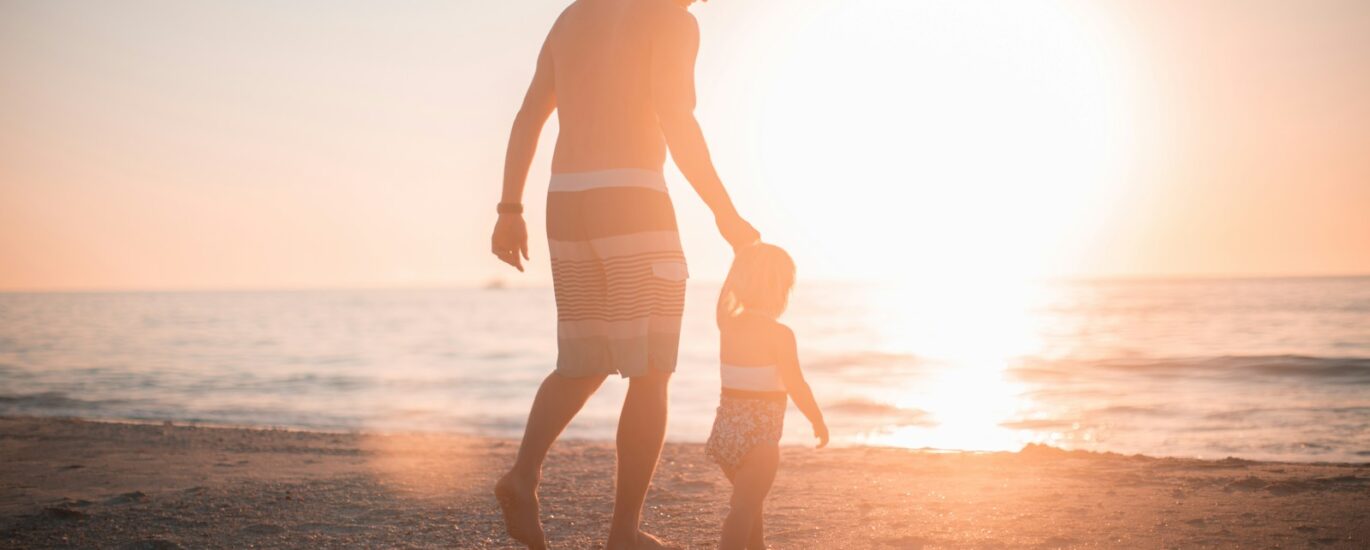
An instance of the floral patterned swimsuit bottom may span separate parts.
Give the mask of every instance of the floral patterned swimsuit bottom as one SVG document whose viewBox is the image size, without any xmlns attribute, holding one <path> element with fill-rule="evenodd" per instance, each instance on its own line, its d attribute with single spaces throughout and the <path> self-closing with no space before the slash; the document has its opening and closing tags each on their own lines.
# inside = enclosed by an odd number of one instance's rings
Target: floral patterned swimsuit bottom
<svg viewBox="0 0 1370 550">
<path fill-rule="evenodd" d="M 742 366 L 722 364 L 723 390 L 715 421 L 705 448 L 706 455 L 727 472 L 735 471 L 747 453 L 758 446 L 766 444 L 778 444 L 783 431 L 783 424 L 787 403 L 787 394 L 774 366 Z"/>
</svg>

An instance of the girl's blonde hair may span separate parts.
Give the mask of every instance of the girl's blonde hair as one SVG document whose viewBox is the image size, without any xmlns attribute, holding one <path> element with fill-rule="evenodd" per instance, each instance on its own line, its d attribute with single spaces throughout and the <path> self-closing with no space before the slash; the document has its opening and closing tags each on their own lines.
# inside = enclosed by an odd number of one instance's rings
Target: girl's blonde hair
<svg viewBox="0 0 1370 550">
<path fill-rule="evenodd" d="M 720 326 L 726 321 L 746 312 L 757 314 L 774 319 L 779 317 L 787 307 L 789 295 L 795 281 L 795 265 L 789 254 L 777 245 L 759 243 L 738 250 L 720 293 L 717 308 L 717 321 Z"/>
</svg>

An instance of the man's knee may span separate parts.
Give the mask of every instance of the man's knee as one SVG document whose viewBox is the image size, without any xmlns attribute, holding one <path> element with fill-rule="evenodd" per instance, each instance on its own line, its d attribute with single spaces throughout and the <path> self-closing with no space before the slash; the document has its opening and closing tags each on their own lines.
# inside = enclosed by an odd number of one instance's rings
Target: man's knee
<svg viewBox="0 0 1370 550">
<path fill-rule="evenodd" d="M 640 391 L 665 392 L 669 384 L 670 378 L 672 373 L 664 371 L 650 370 L 647 373 L 629 378 L 629 387 L 630 391 L 636 389 Z"/>
<path fill-rule="evenodd" d="M 548 388 L 555 393 L 564 394 L 564 393 L 589 395 L 595 392 L 607 378 L 607 374 L 595 374 L 583 376 L 567 376 L 561 373 L 552 372 L 544 382 L 544 387 Z"/>
</svg>

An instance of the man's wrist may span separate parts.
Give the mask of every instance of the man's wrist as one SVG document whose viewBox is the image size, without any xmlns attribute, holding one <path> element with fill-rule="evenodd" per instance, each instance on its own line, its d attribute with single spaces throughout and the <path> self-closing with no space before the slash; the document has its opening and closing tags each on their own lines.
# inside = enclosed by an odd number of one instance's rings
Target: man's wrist
<svg viewBox="0 0 1370 550">
<path fill-rule="evenodd" d="M 719 209 L 715 211 L 715 220 L 732 220 L 739 219 L 740 215 L 735 208 L 728 206 L 728 207 Z"/>
<path fill-rule="evenodd" d="M 513 202 L 501 202 L 497 204 L 497 213 L 503 215 L 509 214 L 516 215 L 521 215 L 523 212 L 523 206 L 521 203 Z"/>
</svg>

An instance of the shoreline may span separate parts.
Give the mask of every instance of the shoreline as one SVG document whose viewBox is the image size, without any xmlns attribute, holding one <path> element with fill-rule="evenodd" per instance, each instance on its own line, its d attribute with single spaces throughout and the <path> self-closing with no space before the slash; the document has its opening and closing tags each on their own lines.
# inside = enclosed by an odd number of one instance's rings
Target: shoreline
<svg viewBox="0 0 1370 550">
<path fill-rule="evenodd" d="M 389 430 L 348 428 L 306 427 L 282 425 L 239 424 L 209 421 L 144 419 L 112 417 L 54 416 L 16 414 L 0 414 L 0 420 L 68 421 L 93 423 L 201 429 L 218 429 L 275 432 L 365 436 L 425 436 L 458 438 L 517 443 L 517 438 L 452 430 Z M 1039 448 L 1062 452 L 1125 458 L 1139 458 L 1159 460 L 1238 461 L 1250 464 L 1370 467 L 1370 459 L 1362 461 L 1309 460 L 1280 460 L 1254 459 L 1231 456 L 1219 458 L 1194 456 L 1166 455 L 1061 448 L 1046 444 L 1030 443 L 1018 451 L 945 449 L 932 447 L 904 447 L 892 445 L 874 445 L 833 441 L 828 449 L 891 449 L 916 454 L 965 454 L 969 455 L 1018 454 L 1029 448 Z M 562 436 L 557 444 L 613 444 L 613 439 L 582 438 Z M 704 441 L 673 441 L 668 437 L 664 445 L 702 446 Z M 806 448 L 804 445 L 782 444 L 782 448 Z"/>
<path fill-rule="evenodd" d="M 517 450 L 516 440 L 441 433 L 369 433 L 35 417 L 0 417 L 0 547 L 143 547 L 340 546 L 510 548 L 490 487 Z M 1019 452 L 928 452 L 889 447 L 783 448 L 780 473 L 767 504 L 768 539 L 775 548 L 844 548 L 1310 546 L 1354 549 L 1370 542 L 1370 464 L 1152 458 L 1031 446 Z M 558 443 L 548 460 L 542 491 L 544 524 L 553 547 L 585 548 L 600 545 L 612 507 L 613 442 L 569 440 Z M 712 548 L 726 508 L 729 484 L 696 443 L 667 443 L 644 516 L 644 528 L 686 548 Z"/>
</svg>

